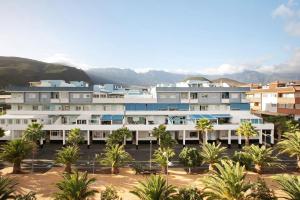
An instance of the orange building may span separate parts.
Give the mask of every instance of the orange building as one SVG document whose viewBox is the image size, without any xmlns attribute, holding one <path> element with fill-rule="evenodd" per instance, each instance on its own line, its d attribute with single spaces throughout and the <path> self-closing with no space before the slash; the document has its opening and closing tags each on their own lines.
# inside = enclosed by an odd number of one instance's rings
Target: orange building
<svg viewBox="0 0 300 200">
<path fill-rule="evenodd" d="M 272 115 L 293 116 L 295 120 L 300 120 L 300 81 L 296 81 L 286 82 L 277 81 L 268 84 L 264 86 L 256 85 L 251 85 L 251 90 L 247 93 L 247 97 L 250 102 L 250 107 L 252 112 L 258 114 Z"/>
</svg>

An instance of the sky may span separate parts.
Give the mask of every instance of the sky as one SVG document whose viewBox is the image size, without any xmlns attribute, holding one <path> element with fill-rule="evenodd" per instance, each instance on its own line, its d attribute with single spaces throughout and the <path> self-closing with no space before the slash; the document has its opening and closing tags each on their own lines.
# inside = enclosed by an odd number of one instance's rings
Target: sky
<svg viewBox="0 0 300 200">
<path fill-rule="evenodd" d="M 239 72 L 246 70 L 254 70 L 262 72 L 292 72 L 300 68 L 300 0 L 196 0 L 76 0 L 0 0 L 0 55 L 22 57 L 57 63 L 64 63 L 84 69 L 99 67 L 106 67 L 129 68 L 139 72 L 144 72 L 151 69 L 182 73 L 225 74 Z"/>
</svg>

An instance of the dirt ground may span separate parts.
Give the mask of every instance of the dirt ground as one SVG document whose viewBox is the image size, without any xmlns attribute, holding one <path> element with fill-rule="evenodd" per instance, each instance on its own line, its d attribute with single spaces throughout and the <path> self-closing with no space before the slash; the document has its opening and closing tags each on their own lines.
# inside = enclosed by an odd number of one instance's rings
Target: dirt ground
<svg viewBox="0 0 300 200">
<path fill-rule="evenodd" d="M 30 191 L 33 191 L 37 193 L 37 197 L 39 200 L 42 199 L 48 200 L 52 199 L 53 195 L 57 190 L 55 185 L 58 181 L 62 179 L 63 168 L 57 167 L 53 168 L 47 172 L 42 174 L 37 173 L 31 174 L 11 174 L 13 168 L 9 167 L 4 169 L 0 170 L 0 175 L 8 176 L 15 179 L 19 183 L 17 187 L 18 193 L 26 193 Z M 121 170 L 119 175 L 100 174 L 90 174 L 89 177 L 94 177 L 98 180 L 91 186 L 101 192 L 107 185 L 111 185 L 115 186 L 123 200 L 136 200 L 137 198 L 129 192 L 137 183 L 140 180 L 144 180 L 148 177 L 140 175 L 135 175 L 133 171 L 128 168 L 121 169 Z M 199 188 L 203 187 L 200 182 L 201 177 L 205 176 L 207 174 L 187 175 L 183 169 L 170 169 L 170 174 L 168 177 L 168 183 L 180 187 L 185 187 L 189 185 L 195 186 Z M 283 196 L 284 194 L 279 189 L 277 184 L 271 179 L 274 174 L 270 175 L 262 175 L 262 178 L 264 178 L 270 188 L 274 190 L 277 196 Z M 256 180 L 258 176 L 256 173 L 248 172 L 247 177 L 248 180 Z M 100 192 L 93 199 L 100 200 Z"/>
</svg>

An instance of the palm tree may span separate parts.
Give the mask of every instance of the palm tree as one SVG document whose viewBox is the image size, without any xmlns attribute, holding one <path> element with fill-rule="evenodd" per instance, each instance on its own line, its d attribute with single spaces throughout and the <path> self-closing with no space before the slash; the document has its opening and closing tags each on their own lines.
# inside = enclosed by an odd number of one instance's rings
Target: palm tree
<svg viewBox="0 0 300 200">
<path fill-rule="evenodd" d="M 55 199 L 58 200 L 84 200 L 94 196 L 98 191 L 93 189 L 90 189 L 91 184 L 92 184 L 97 180 L 94 178 L 89 179 L 88 177 L 88 173 L 87 172 L 83 173 L 78 173 L 80 172 L 76 171 L 72 174 L 64 174 L 63 176 L 63 180 L 56 184 L 56 185 L 59 190 L 59 192 L 55 193 Z"/>
<path fill-rule="evenodd" d="M 213 164 L 217 163 L 218 162 L 222 159 L 222 155 L 226 150 L 226 148 L 220 146 L 221 144 L 216 145 L 215 143 L 210 144 L 208 143 L 204 145 L 203 145 L 201 150 L 200 153 L 201 158 L 202 156 L 202 161 L 203 165 L 205 163 L 209 164 L 209 169 L 210 171 L 213 170 Z"/>
<path fill-rule="evenodd" d="M 250 123 L 252 122 L 246 121 L 244 122 L 242 122 L 242 123 L 238 129 L 237 128 L 237 132 L 240 136 L 244 136 L 245 138 L 245 145 L 248 146 L 249 146 L 249 139 L 251 136 L 255 136 L 259 133 L 255 130 L 255 127 Z"/>
<path fill-rule="evenodd" d="M 121 145 L 117 144 L 106 148 L 104 155 L 103 155 L 101 160 L 99 160 L 101 164 L 112 167 L 111 168 L 111 172 L 112 174 L 116 174 L 119 173 L 119 167 L 124 166 L 124 164 L 132 159 L 129 153 L 127 153 L 124 149 L 124 145 Z"/>
<path fill-rule="evenodd" d="M 206 119 L 207 118 L 204 118 L 197 120 L 195 129 L 196 128 L 199 132 L 199 135 L 205 133 L 205 137 L 204 144 L 206 144 L 208 139 L 208 132 L 213 130 L 213 125 L 210 120 Z"/>
<path fill-rule="evenodd" d="M 255 169 L 257 173 L 261 174 L 264 167 L 273 167 L 271 166 L 283 167 L 277 162 L 280 161 L 277 157 L 272 155 L 273 153 L 273 152 L 272 148 L 266 148 L 266 146 L 264 146 L 260 147 L 255 145 L 250 145 L 252 146 L 246 146 L 244 149 L 245 153 L 248 154 L 252 161 L 255 166 Z"/>
<path fill-rule="evenodd" d="M 284 174 L 286 175 L 279 175 L 274 177 L 274 178 L 281 187 L 281 191 L 282 189 L 288 196 L 289 197 L 284 199 L 296 200 L 299 200 L 300 198 L 300 176 L 296 176 L 290 175 Z"/>
<path fill-rule="evenodd" d="M 287 131 L 286 128 L 286 122 L 288 119 L 288 117 L 282 116 L 269 116 L 265 118 L 265 120 L 274 124 L 274 127 L 277 132 L 277 140 L 280 141 L 281 139 L 282 133 L 286 132 Z"/>
<path fill-rule="evenodd" d="M 277 144 L 278 148 L 279 148 L 281 153 L 285 153 L 289 154 L 290 157 L 296 157 L 297 159 L 297 165 L 300 170 L 300 131 L 298 131 L 294 133 L 290 133 L 288 132 L 283 134 L 283 140 L 279 141 Z"/>
<path fill-rule="evenodd" d="M 141 200 L 169 200 L 173 199 L 176 193 L 176 190 L 174 186 L 170 185 L 168 185 L 166 181 L 163 177 L 154 175 L 151 175 L 145 182 L 139 181 L 139 183 L 137 187 L 136 185 L 132 191 L 129 191 L 136 196 Z"/>
<path fill-rule="evenodd" d="M 166 131 L 166 126 L 164 125 L 159 125 L 159 127 L 155 127 L 152 132 L 153 136 L 155 136 L 159 142 L 161 148 L 173 148 L 176 144 L 177 143 L 176 140 L 173 139 L 170 132 L 168 131 Z"/>
<path fill-rule="evenodd" d="M 112 135 L 111 133 L 106 141 L 106 146 L 112 146 L 117 144 L 121 144 L 119 145 L 123 144 L 121 143 L 125 144 L 126 139 L 132 137 L 132 132 L 126 127 L 122 127 L 124 128 L 120 128 L 112 132 Z"/>
<path fill-rule="evenodd" d="M 0 176 L 0 200 L 2 200 L 13 199 L 14 197 L 13 192 L 14 194 L 15 189 L 13 188 L 18 184 L 11 179 L 6 177 Z"/>
<path fill-rule="evenodd" d="M 0 158 L 13 164 L 13 173 L 20 173 L 21 171 L 21 164 L 22 160 L 26 158 L 28 156 L 32 149 L 32 144 L 20 139 L 14 139 L 16 140 L 12 140 L 2 146 L 2 151 L 0 155 Z"/>
<path fill-rule="evenodd" d="M 71 173 L 72 170 L 71 165 L 75 163 L 78 160 L 79 156 L 79 148 L 76 146 L 66 146 L 68 147 L 64 147 L 60 150 L 58 152 L 56 156 L 56 163 L 64 164 L 65 166 L 65 172 L 70 173 Z"/>
<path fill-rule="evenodd" d="M 207 176 L 202 179 L 202 183 L 204 184 L 204 195 L 207 200 L 214 200 L 218 199 L 227 200 L 245 200 L 249 191 L 252 186 L 250 183 L 245 182 L 245 178 L 246 174 L 244 172 L 244 168 L 238 163 L 234 163 L 229 160 L 222 160 L 221 163 L 216 163 L 214 168 L 217 168 L 212 170 L 212 174 Z"/>
<path fill-rule="evenodd" d="M 298 131 L 300 131 L 299 122 L 298 122 L 294 120 L 287 120 L 285 126 L 286 128 L 286 132 L 294 133 Z"/>
<path fill-rule="evenodd" d="M 4 136 L 5 134 L 5 130 L 1 128 L 0 129 L 0 138 Z"/>
<path fill-rule="evenodd" d="M 22 195 L 21 194 L 16 196 L 15 199 L 16 200 L 37 200 L 36 195 L 37 194 L 33 192 L 29 192 L 29 193 Z"/>
<path fill-rule="evenodd" d="M 203 200 L 203 196 L 199 190 L 195 187 L 186 187 L 184 188 L 180 188 L 178 191 L 178 193 L 174 199 L 177 200 Z"/>
<path fill-rule="evenodd" d="M 179 155 L 179 159 L 182 164 L 186 167 L 188 167 L 188 174 L 191 174 L 191 168 L 198 166 L 201 164 L 202 159 L 199 152 L 196 148 L 188 147 L 184 147 L 180 153 Z"/>
<path fill-rule="evenodd" d="M 45 136 L 45 132 L 41 129 L 43 129 L 43 125 L 39 123 L 34 122 L 30 124 L 29 124 L 24 133 L 23 138 L 24 140 L 29 141 L 36 143 L 37 140 L 40 140 L 42 143 L 42 140 Z"/>
<path fill-rule="evenodd" d="M 106 200 L 120 200 L 118 199 L 122 200 L 121 199 L 118 194 L 117 189 L 116 191 L 115 187 L 111 186 L 106 186 L 104 191 L 101 192 L 100 199 L 103 200 L 101 199 Z"/>
<path fill-rule="evenodd" d="M 278 199 L 275 195 L 274 191 L 268 188 L 267 184 L 266 183 L 263 179 L 259 178 L 258 179 L 253 185 L 251 189 L 251 193 L 248 198 L 250 200 L 276 200 Z"/>
<path fill-rule="evenodd" d="M 75 128 L 71 129 L 68 135 L 67 142 L 71 145 L 76 146 L 84 141 L 83 135 L 82 137 L 81 134 L 81 130 L 78 128 Z"/>
<path fill-rule="evenodd" d="M 162 169 L 165 174 L 168 174 L 167 165 L 168 167 L 170 159 L 175 156 L 175 153 L 173 149 L 169 148 L 158 148 L 154 153 L 154 161 L 160 165 Z"/>
</svg>

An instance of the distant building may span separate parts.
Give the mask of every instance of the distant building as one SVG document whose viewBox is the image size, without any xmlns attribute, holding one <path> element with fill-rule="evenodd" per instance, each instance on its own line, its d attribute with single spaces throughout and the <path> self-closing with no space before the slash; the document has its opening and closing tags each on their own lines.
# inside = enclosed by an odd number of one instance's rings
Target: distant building
<svg viewBox="0 0 300 200">
<path fill-rule="evenodd" d="M 271 115 L 288 116 L 292 116 L 296 120 L 300 120 L 300 81 L 283 82 L 277 81 L 263 86 L 257 85 L 252 85 L 251 91 L 247 92 L 247 97 L 250 102 L 251 112 L 258 114 Z"/>
<path fill-rule="evenodd" d="M 88 145 L 97 141 L 105 141 L 111 132 L 126 126 L 134 135 L 127 141 L 138 146 L 142 142 L 157 139 L 149 136 L 154 127 L 164 124 L 175 140 L 184 145 L 192 141 L 197 141 L 201 138 L 195 127 L 197 119 L 208 118 L 214 125 L 214 129 L 209 135 L 209 141 L 222 140 L 230 145 L 234 142 L 241 144 L 244 138 L 237 135 L 236 130 L 243 121 L 251 121 L 258 131 L 259 135 L 250 139 L 263 143 L 263 134 L 269 135 L 270 143 L 274 143 L 274 124 L 264 123 L 261 118 L 250 113 L 250 107 L 249 102 L 246 98 L 246 92 L 250 91 L 250 87 L 218 87 L 206 79 L 188 79 L 178 84 L 172 85 L 160 85 L 146 89 L 125 89 L 118 85 L 109 84 L 89 86 L 83 82 L 70 82 L 51 80 L 44 80 L 30 84 L 30 87 L 22 87 L 10 88 L 11 96 L 7 101 L 11 106 L 6 115 L 0 116 L 0 127 L 6 130 L 6 135 L 0 140 L 8 140 L 21 137 L 28 124 L 35 122 L 42 123 L 47 134 L 46 141 L 60 141 L 65 145 L 68 132 L 73 128 L 80 128 L 83 135 Z"/>
</svg>

